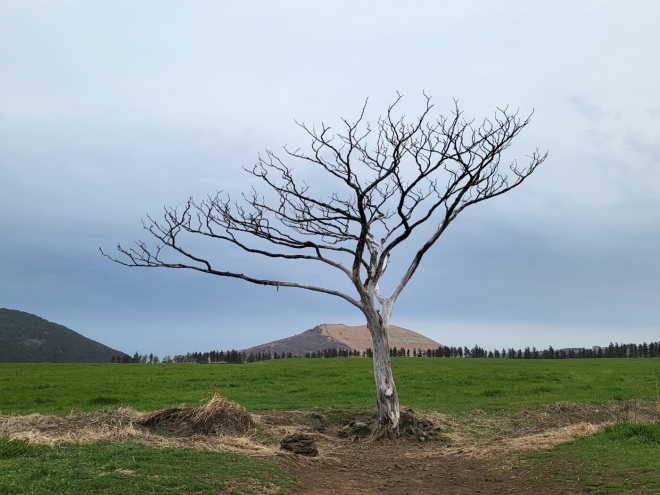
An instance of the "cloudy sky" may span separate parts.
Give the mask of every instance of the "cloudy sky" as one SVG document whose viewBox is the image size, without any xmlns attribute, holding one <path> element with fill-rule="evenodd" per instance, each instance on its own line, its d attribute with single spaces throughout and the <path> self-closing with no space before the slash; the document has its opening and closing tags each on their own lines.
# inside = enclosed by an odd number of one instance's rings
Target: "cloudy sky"
<svg viewBox="0 0 660 495">
<path fill-rule="evenodd" d="M 109 262 L 97 251 L 142 238 L 141 218 L 220 189 L 234 192 L 248 189 L 252 183 L 241 167 L 255 164 L 259 151 L 309 145 L 293 119 L 313 124 L 355 117 L 368 96 L 370 115 L 377 117 L 400 91 L 409 116 L 422 107 L 422 90 L 433 96 L 437 115 L 450 112 L 455 97 L 467 116 L 482 119 L 502 105 L 535 115 L 506 157 L 522 158 L 537 147 L 551 152 L 543 166 L 519 189 L 465 211 L 435 246 L 396 305 L 393 321 L 451 345 L 564 347 L 660 339 L 660 33 L 660 4 L 656 1 L 494 1 L 324 2 L 24 1 L 0 0 L 0 306 L 31 312 L 121 350 L 162 355 L 217 348 L 242 348 L 291 335 L 325 322 L 363 323 L 360 313 L 340 299 L 294 290 L 275 290 L 195 273 L 127 268 Z M 255 275 L 281 273 L 313 280 L 324 277 L 308 265 L 273 265 L 257 259 L 249 264 Z M 228 269 L 248 261 L 217 245 L 214 253 Z"/>
</svg>

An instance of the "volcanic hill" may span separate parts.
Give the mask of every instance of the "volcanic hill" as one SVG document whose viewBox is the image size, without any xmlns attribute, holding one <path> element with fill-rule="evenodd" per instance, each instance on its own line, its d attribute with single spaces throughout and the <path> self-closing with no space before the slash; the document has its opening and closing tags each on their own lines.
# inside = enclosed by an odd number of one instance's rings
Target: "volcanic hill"
<svg viewBox="0 0 660 495">
<path fill-rule="evenodd" d="M 371 337 L 366 325 L 356 326 L 349 326 L 341 324 L 322 324 L 294 336 L 249 348 L 242 351 L 249 355 L 252 351 L 254 353 L 275 352 L 303 356 L 308 352 L 314 352 L 334 348 L 338 350 L 356 350 L 361 352 L 372 347 Z M 436 349 L 442 345 L 418 333 L 404 328 L 391 325 L 390 330 L 390 347 L 413 349 Z"/>
<path fill-rule="evenodd" d="M 115 350 L 88 338 L 66 327 L 50 322 L 35 315 L 20 311 L 0 308 L 0 362 L 110 362 L 112 356 L 124 356 L 125 353 Z"/>
</svg>

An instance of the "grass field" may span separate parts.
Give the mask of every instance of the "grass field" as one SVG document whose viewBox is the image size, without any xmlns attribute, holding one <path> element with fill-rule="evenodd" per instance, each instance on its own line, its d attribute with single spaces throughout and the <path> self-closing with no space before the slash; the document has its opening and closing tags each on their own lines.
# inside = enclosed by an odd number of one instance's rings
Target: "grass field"
<svg viewBox="0 0 660 495">
<path fill-rule="evenodd" d="M 67 444 L 54 448 L 43 445 L 32 445 L 22 441 L 9 441 L 0 437 L 0 493 L 10 495 L 58 493 L 65 494 L 125 494 L 129 493 L 216 494 L 222 491 L 237 493 L 262 493 L 264 489 L 270 489 L 269 493 L 283 493 L 284 489 L 297 485 L 297 480 L 274 463 L 241 455 L 186 449 L 156 449 L 134 444 L 115 444 L 104 442 L 89 444 Z"/>
<path fill-rule="evenodd" d="M 41 364 L 0 364 L 0 414 L 26 414 L 34 412 L 65 414 L 76 408 L 84 411 L 127 405 L 139 410 L 152 410 L 185 402 L 195 406 L 206 398 L 211 390 L 218 389 L 225 396 L 251 410 L 282 409 L 302 409 L 316 407 L 375 407 L 373 375 L 371 359 L 286 359 L 239 365 Z M 534 408 L 559 401 L 596 402 L 634 398 L 657 400 L 660 360 L 648 359 L 520 360 L 471 359 L 394 358 L 393 369 L 401 403 L 409 407 L 447 412 L 456 412 L 478 408 L 512 410 Z"/>
<path fill-rule="evenodd" d="M 185 402 L 197 406 L 215 390 L 253 411 L 322 408 L 355 408 L 375 410 L 373 375 L 371 359 L 289 359 L 239 365 L 41 364 L 0 364 L 0 414 L 51 413 L 65 415 L 73 409 L 88 411 L 128 406 L 145 412 Z M 194 493 L 262 493 L 287 493 L 298 481 L 271 461 L 233 454 L 180 449 L 158 449 L 136 444 L 95 443 L 87 445 L 67 444 L 54 449 L 0 438 L 0 493 Z M 506 414 L 564 401 L 579 403 L 597 403 L 634 398 L 657 401 L 660 376 L 660 359 L 528 360 L 394 358 L 393 369 L 402 405 L 417 409 L 459 414 L 480 409 Z M 548 484 L 579 479 L 583 490 L 595 493 L 660 493 L 660 425 L 621 424 L 597 434 L 562 444 L 530 460 L 548 475 Z"/>
<path fill-rule="evenodd" d="M 660 424 L 624 424 L 608 427 L 603 432 L 559 445 L 550 451 L 537 456 L 537 462 L 551 467 L 550 472 L 554 472 L 553 478 L 547 481 L 558 485 L 568 479 L 578 479 L 585 491 L 603 494 L 634 493 L 660 493 Z"/>
</svg>

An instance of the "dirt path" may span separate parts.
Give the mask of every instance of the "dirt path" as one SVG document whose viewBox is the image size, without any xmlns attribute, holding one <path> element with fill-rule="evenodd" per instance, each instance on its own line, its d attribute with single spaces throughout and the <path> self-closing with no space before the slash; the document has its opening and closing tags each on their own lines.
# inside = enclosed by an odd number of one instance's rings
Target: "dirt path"
<svg viewBox="0 0 660 495">
<path fill-rule="evenodd" d="M 296 474 L 303 482 L 303 487 L 297 491 L 296 495 L 367 494 L 527 494 L 570 494 L 583 493 L 578 481 L 556 485 L 543 480 L 556 478 L 551 471 L 558 467 L 524 462 L 526 452 L 547 450 L 560 443 L 594 433 L 607 424 L 627 417 L 631 405 L 626 403 L 614 403 L 601 406 L 566 403 L 557 403 L 540 409 L 500 415 L 474 411 L 458 416 L 430 415 L 431 423 L 440 430 L 446 441 L 416 441 L 415 434 L 397 442 L 353 442 L 348 438 L 339 438 L 337 425 L 329 425 L 323 434 L 317 434 L 320 456 L 313 459 L 298 459 L 294 456 L 286 456 L 279 459 L 284 468 Z M 635 405 L 635 411 L 641 413 L 653 405 Z M 289 415 L 289 422 L 296 424 Z"/>
<path fill-rule="evenodd" d="M 498 459 L 487 460 L 477 458 L 469 453 L 456 451 L 427 442 L 423 443 L 408 442 L 393 444 L 349 443 L 344 441 L 344 445 L 330 456 L 316 460 L 292 464 L 290 460 L 282 460 L 284 467 L 293 472 L 303 481 L 303 487 L 294 493 L 298 495 L 392 494 L 396 495 L 433 494 L 561 494 L 581 493 L 577 480 L 573 486 L 545 486 L 536 479 L 540 473 L 524 472 L 514 468 L 503 470 Z"/>
</svg>

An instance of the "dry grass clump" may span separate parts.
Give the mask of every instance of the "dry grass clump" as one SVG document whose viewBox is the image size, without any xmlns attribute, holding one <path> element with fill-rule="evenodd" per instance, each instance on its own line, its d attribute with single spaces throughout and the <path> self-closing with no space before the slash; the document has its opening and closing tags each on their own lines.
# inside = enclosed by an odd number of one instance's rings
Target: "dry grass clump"
<svg viewBox="0 0 660 495">
<path fill-rule="evenodd" d="M 229 451 L 267 457 L 288 457 L 280 448 L 276 439 L 291 433 L 311 430 L 323 448 L 321 457 L 326 458 L 341 454 L 347 448 L 345 442 L 338 442 L 335 425 L 350 417 L 370 419 L 371 413 L 365 416 L 346 415 L 344 411 L 324 411 L 330 433 L 321 434 L 309 420 L 309 411 L 272 411 L 265 414 L 252 416 L 242 407 L 215 393 L 208 402 L 198 407 L 183 405 L 145 413 L 125 407 L 89 412 L 74 411 L 66 416 L 34 414 L 24 416 L 0 415 L 0 435 L 40 444 L 89 443 L 101 441 L 134 442 L 159 448 L 191 448 L 215 451 Z M 509 453 L 549 448 L 559 443 L 599 431 L 607 425 L 628 421 L 651 423 L 660 421 L 656 402 L 629 400 L 592 404 L 560 402 L 537 409 L 517 412 L 476 410 L 454 415 L 425 410 L 423 417 L 406 410 L 402 411 L 402 433 L 405 440 L 450 440 L 430 448 L 439 455 L 459 454 L 487 458 Z M 307 462 L 294 455 L 296 462 Z"/>
<path fill-rule="evenodd" d="M 134 442 L 158 448 L 191 448 L 214 451 L 229 451 L 259 456 L 271 457 L 279 454 L 279 447 L 261 442 L 255 434 L 254 422 L 245 409 L 216 394 L 205 405 L 195 408 L 186 405 L 148 413 L 139 412 L 127 407 L 90 412 L 75 411 L 65 416 L 33 414 L 23 416 L 13 415 L 0 415 L 0 436 L 53 446 L 69 443 L 92 443 L 101 441 L 124 442 Z"/>
<path fill-rule="evenodd" d="M 558 429 L 577 424 L 586 424 L 599 425 L 619 421 L 617 411 L 610 407 L 582 403 L 558 402 L 538 409 L 524 411 L 513 418 L 509 427 L 500 432 L 498 436 L 504 438 L 517 438 L 531 436 L 550 430 Z"/>
<path fill-rule="evenodd" d="M 530 436 L 550 430 L 563 428 L 568 426 L 581 424 L 602 425 L 631 421 L 636 422 L 653 423 L 660 420 L 660 416 L 654 403 L 647 401 L 633 399 L 625 401 L 609 401 L 603 404 L 594 404 L 563 402 L 558 402 L 539 409 L 525 411 L 514 416 L 509 426 L 504 428 L 497 436 L 505 438 L 516 438 Z"/>
<path fill-rule="evenodd" d="M 76 441 L 80 438 L 89 438 L 91 442 L 99 438 L 105 439 L 119 435 L 127 431 L 135 431 L 133 425 L 143 414 L 129 408 L 122 407 L 116 410 L 96 411 L 88 413 L 77 411 L 73 411 L 66 416 L 44 415 L 36 413 L 24 416 L 8 415 L 9 416 L 0 415 L 0 436 L 7 436 L 14 438 L 27 439 L 36 443 L 47 443 L 53 445 L 69 441 Z M 34 440 L 38 438 L 45 440 Z"/>
<path fill-rule="evenodd" d="M 607 407 L 615 411 L 619 422 L 623 421 L 627 421 L 647 423 L 655 423 L 660 422 L 660 403 L 657 401 L 646 401 L 639 399 L 631 399 L 624 401 L 608 401 Z"/>
<path fill-rule="evenodd" d="M 448 453 L 455 452 L 481 456 L 496 455 L 503 452 L 544 449 L 581 436 L 592 434 L 603 429 L 607 425 L 630 421 L 634 422 L 651 423 L 660 422 L 660 414 L 656 402 L 631 399 L 626 401 L 614 400 L 598 404 L 559 402 L 539 408 L 517 412 L 473 410 L 459 415 L 442 414 L 432 411 L 426 413 L 443 436 L 448 437 L 453 447 Z"/>
<path fill-rule="evenodd" d="M 243 435 L 254 431 L 255 424 L 247 410 L 241 406 L 215 393 L 209 401 L 198 407 L 192 407 L 186 404 L 180 406 L 162 409 L 148 414 L 135 423 L 151 430 L 163 430 L 181 437 L 196 435 L 223 434 L 236 434 Z"/>
<path fill-rule="evenodd" d="M 265 482 L 251 478 L 242 481 L 230 480 L 224 484 L 225 491 L 229 493 L 251 493 L 262 495 L 270 495 L 282 493 L 281 488 L 271 482 Z"/>
<path fill-rule="evenodd" d="M 502 454 L 512 455 L 516 452 L 548 450 L 561 443 L 568 442 L 587 435 L 591 435 L 600 431 L 605 427 L 605 423 L 597 425 L 584 422 L 561 427 L 548 429 L 542 432 L 515 437 L 504 437 L 498 436 L 493 439 L 465 449 L 465 453 L 469 456 L 484 459 L 501 459 L 504 467 L 515 465 L 515 456 L 503 458 Z"/>
</svg>

